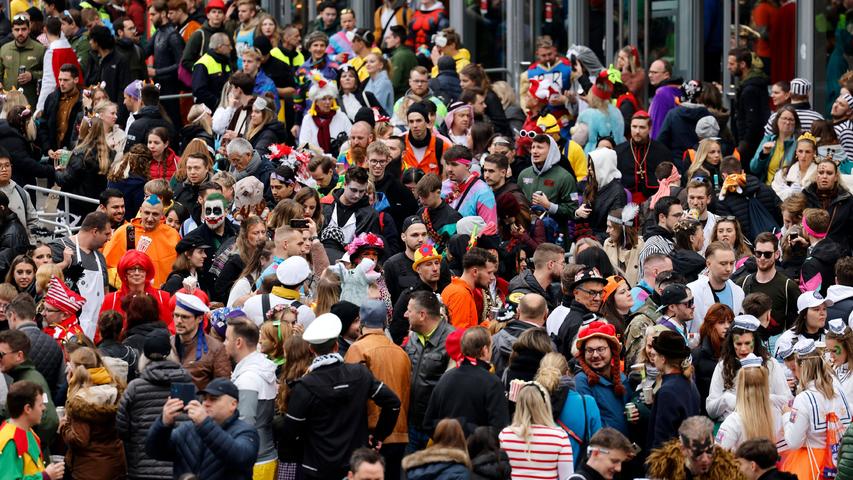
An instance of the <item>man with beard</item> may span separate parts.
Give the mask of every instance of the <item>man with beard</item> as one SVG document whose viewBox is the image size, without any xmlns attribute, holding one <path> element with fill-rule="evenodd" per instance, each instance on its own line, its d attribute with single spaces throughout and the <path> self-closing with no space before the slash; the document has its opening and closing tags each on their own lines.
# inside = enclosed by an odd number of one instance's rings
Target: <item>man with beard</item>
<svg viewBox="0 0 853 480">
<path fill-rule="evenodd" d="M 349 147 L 346 151 L 342 151 L 339 155 L 337 160 L 339 165 L 343 165 L 346 169 L 354 166 L 358 166 L 367 169 L 366 154 L 367 147 L 374 142 L 375 139 L 371 125 L 364 121 L 359 121 L 352 125 L 349 136 Z"/>
<path fill-rule="evenodd" d="M 443 181 L 442 192 L 445 196 L 445 201 L 452 207 L 459 212 L 462 217 L 477 216 L 481 217 L 487 224 L 491 222 L 497 224 L 497 215 L 495 199 L 491 189 L 480 177 L 478 173 L 471 173 L 470 169 L 473 156 L 471 150 L 464 146 L 454 145 L 445 152 L 443 158 L 447 174 L 447 180 Z"/>
<path fill-rule="evenodd" d="M 644 265 L 646 257 L 656 254 L 668 256 L 674 249 L 674 228 L 677 223 L 682 217 L 684 212 L 680 200 L 675 197 L 664 197 L 655 204 L 654 211 L 655 218 L 657 219 L 657 224 L 646 229 L 644 236 L 646 240 L 639 256 L 640 270 L 640 275 L 643 276 L 643 272 L 642 265 Z"/>
<path fill-rule="evenodd" d="M 504 154 L 490 154 L 483 160 L 482 171 L 482 178 L 491 188 L 496 201 L 500 196 L 505 194 L 513 196 L 520 206 L 525 207 L 529 207 L 528 201 L 524 194 L 516 183 L 510 180 L 508 173 L 509 169 L 509 160 Z"/>
<path fill-rule="evenodd" d="M 131 78 L 141 80 L 145 79 L 146 75 L 146 68 L 143 57 L 144 53 L 142 48 L 139 44 L 139 36 L 134 23 L 130 18 L 122 17 L 114 22 L 116 34 L 116 51 L 126 58 L 130 68 Z"/>
<path fill-rule="evenodd" d="M 406 114 L 406 120 L 409 130 L 404 136 L 405 149 L 403 153 L 403 170 L 410 168 L 418 168 L 427 174 L 431 173 L 440 174 L 440 164 L 439 159 L 443 156 L 446 146 L 443 141 L 434 134 L 430 124 L 428 107 L 420 102 L 411 105 Z"/>
<path fill-rule="evenodd" d="M 427 230 L 422 220 L 417 216 L 409 216 L 401 223 L 401 239 L 406 249 L 390 257 L 383 265 L 384 275 L 386 283 L 392 302 L 396 303 L 402 292 L 418 283 L 418 275 L 413 265 L 419 249 L 427 238 Z"/>
<path fill-rule="evenodd" d="M 754 245 L 754 258 L 757 269 L 755 273 L 751 273 L 742 278 L 737 284 L 743 289 L 745 296 L 754 293 L 764 293 L 772 300 L 771 323 L 768 327 L 770 335 L 776 335 L 792 326 L 797 315 L 796 300 L 800 293 L 797 282 L 793 281 L 777 270 L 776 263 L 779 259 L 778 240 L 775 235 L 769 232 L 763 232 L 756 237 Z"/>
<path fill-rule="evenodd" d="M 621 180 L 624 187 L 630 191 L 634 202 L 640 204 L 657 192 L 659 187 L 658 181 L 655 175 L 655 170 L 661 162 L 672 160 L 672 154 L 666 146 L 652 138 L 650 134 L 651 120 L 648 112 L 640 110 L 633 114 L 630 123 L 630 140 L 616 146 L 617 160 L 617 166 L 622 174 Z"/>
<path fill-rule="evenodd" d="M 220 247 L 230 239 L 237 236 L 238 228 L 226 218 L 228 210 L 228 202 L 220 192 L 214 192 L 205 196 L 201 219 L 202 217 L 203 223 L 184 237 L 176 246 L 176 251 L 180 253 L 190 249 L 197 245 L 206 245 L 206 256 L 201 274 L 207 277 L 212 261 Z M 199 282 L 204 285 L 213 285 L 213 278 L 202 278 Z"/>
<path fill-rule="evenodd" d="M 31 105 L 36 105 L 38 100 L 37 89 L 42 77 L 42 69 L 45 46 L 30 37 L 30 21 L 28 15 L 16 15 L 12 20 L 12 35 L 13 41 L 5 44 L 0 48 L 0 80 L 2 80 L 2 88 L 10 90 L 22 88 L 27 101 Z"/>
<path fill-rule="evenodd" d="M 625 435 L 629 435 L 625 405 L 630 399 L 630 394 L 626 386 L 628 382 L 627 376 L 620 371 L 620 355 L 622 347 L 616 335 L 615 327 L 605 321 L 596 320 L 581 329 L 576 340 L 572 338 L 570 351 L 576 359 L 579 367 L 582 371 L 575 376 L 576 389 L 579 394 L 592 396 L 599 406 L 602 426 L 614 428 Z"/>
<path fill-rule="evenodd" d="M 463 329 L 479 325 L 481 320 L 475 301 L 475 289 L 482 289 L 489 288 L 494 279 L 498 264 L 495 256 L 481 248 L 473 247 L 463 256 L 463 273 L 461 277 L 454 277 L 449 285 L 442 291 L 441 298 L 447 309 L 451 324 L 457 329 Z"/>
<path fill-rule="evenodd" d="M 130 249 L 136 249 L 148 255 L 155 266 L 155 273 L 152 286 L 157 289 L 164 283 L 170 273 L 177 254 L 175 248 L 180 240 L 178 232 L 173 228 L 163 223 L 164 211 L 164 205 L 157 195 L 149 195 L 140 208 L 140 216 L 115 231 L 109 241 L 104 247 L 103 252 L 109 269 L 116 269 L 123 255 Z"/>
<path fill-rule="evenodd" d="M 419 205 L 411 190 L 404 187 L 400 180 L 400 175 L 389 171 L 387 167 L 392 161 L 392 153 L 386 143 L 380 141 L 371 143 L 366 149 L 368 171 L 374 183 L 377 195 L 383 194 L 388 203 L 387 212 L 393 219 L 396 225 L 402 225 L 407 215 L 417 211 Z M 377 203 L 381 202 L 377 197 Z"/>
<path fill-rule="evenodd" d="M 853 95 L 846 93 L 842 93 L 835 101 L 831 108 L 832 119 L 834 130 L 845 152 L 845 156 L 849 159 L 853 159 Z"/>
<path fill-rule="evenodd" d="M 536 249 L 533 255 L 534 271 L 529 269 L 518 275 L 509 282 L 509 293 L 519 292 L 523 294 L 534 293 L 539 294 L 547 300 L 549 311 L 559 307 L 562 297 L 559 286 L 554 283 L 560 281 L 565 263 L 564 248 L 551 243 L 542 243 Z"/>
<path fill-rule="evenodd" d="M 190 375 L 195 386 L 199 389 L 203 389 L 215 378 L 229 378 L 231 374 L 231 363 L 224 345 L 212 335 L 206 334 L 203 327 L 205 314 L 209 312 L 209 308 L 196 296 L 179 292 L 175 294 L 176 302 L 173 315 L 175 334 L 172 338 L 172 345 L 179 362 Z"/>
<path fill-rule="evenodd" d="M 683 421 L 678 431 L 679 438 L 673 439 L 651 452 L 646 463 L 648 468 L 647 473 L 650 478 L 665 478 L 673 480 L 685 480 L 699 478 L 710 480 L 724 480 L 733 478 L 737 476 L 738 466 L 731 452 L 715 444 L 713 432 L 714 425 L 711 420 L 703 416 L 692 416 Z"/>
<path fill-rule="evenodd" d="M 367 232 L 380 232 L 379 215 L 370 205 L 366 195 L 369 179 L 367 170 L 358 166 L 348 169 L 345 175 L 344 188 L 336 190 L 322 199 L 324 217 L 328 222 L 324 232 L 336 229 L 340 231 L 340 238 L 336 240 L 329 238 L 324 242 L 332 262 L 336 261 L 343 253 L 343 247 L 351 242 L 357 235 Z"/>
<path fill-rule="evenodd" d="M 560 324 L 555 340 L 560 352 L 567 358 L 572 358 L 575 340 L 582 325 L 587 318 L 594 318 L 594 314 L 598 313 L 601 307 L 604 288 L 608 281 L 595 269 L 587 268 L 577 273 L 571 286 L 571 290 L 573 297 L 569 310 Z"/>
<path fill-rule="evenodd" d="M 97 210 L 106 213 L 113 229 L 116 230 L 126 223 L 125 216 L 125 206 L 124 195 L 121 191 L 114 188 L 108 188 L 99 194 L 99 203 Z"/>
<path fill-rule="evenodd" d="M 702 224 L 704 237 L 702 252 L 707 248 L 711 241 L 718 217 L 707 210 L 712 200 L 713 186 L 708 180 L 692 179 L 687 185 L 687 200 L 689 209 L 689 215 L 697 220 Z"/>
<path fill-rule="evenodd" d="M 682 335 L 687 346 L 688 342 L 688 325 L 694 319 L 695 301 L 692 292 L 688 287 L 682 284 L 670 284 L 664 288 L 660 294 L 660 306 L 658 310 L 664 312 L 657 324 Z"/>
<path fill-rule="evenodd" d="M 416 292 L 423 291 L 438 295 L 438 292 L 448 283 L 441 281 L 442 268 L 447 268 L 443 265 L 441 256 L 431 244 L 421 244 L 414 253 L 414 261 L 411 265 L 411 271 L 417 273 L 413 284 L 402 291 L 395 303 L 394 313 L 389 328 L 389 332 L 396 343 L 400 344 L 409 333 L 409 322 L 405 315 L 409 301 Z M 386 280 L 389 276 L 386 262 Z"/>
</svg>

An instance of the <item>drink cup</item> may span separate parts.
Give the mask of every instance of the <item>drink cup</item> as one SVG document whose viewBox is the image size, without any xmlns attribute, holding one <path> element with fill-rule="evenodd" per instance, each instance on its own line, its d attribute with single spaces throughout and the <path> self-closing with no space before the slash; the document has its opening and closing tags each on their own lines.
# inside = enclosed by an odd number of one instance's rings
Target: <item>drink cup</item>
<svg viewBox="0 0 853 480">
<path fill-rule="evenodd" d="M 653 386 L 649 385 L 644 387 L 642 392 L 644 401 L 647 405 L 651 405 L 653 402 Z"/>
<path fill-rule="evenodd" d="M 51 455 L 49 456 L 50 462 L 51 464 L 56 463 L 64 463 L 64 456 L 62 455 Z"/>
<path fill-rule="evenodd" d="M 62 420 L 65 416 L 65 407 L 61 406 L 57 406 L 55 410 L 59 419 Z"/>
</svg>

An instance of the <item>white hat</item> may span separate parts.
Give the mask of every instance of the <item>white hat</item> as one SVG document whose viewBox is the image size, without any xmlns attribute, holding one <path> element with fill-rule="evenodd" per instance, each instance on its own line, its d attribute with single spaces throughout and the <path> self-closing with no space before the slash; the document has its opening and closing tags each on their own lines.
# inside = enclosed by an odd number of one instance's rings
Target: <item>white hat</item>
<svg viewBox="0 0 853 480">
<path fill-rule="evenodd" d="M 824 298 L 819 291 L 814 291 L 812 292 L 804 292 L 798 297 L 797 304 L 797 309 L 798 313 L 804 311 L 805 309 L 815 307 L 824 304 L 828 307 L 833 305 L 834 301 Z"/>
<path fill-rule="evenodd" d="M 835 318 L 827 322 L 827 327 L 826 329 L 827 333 L 832 333 L 836 335 L 844 335 L 847 325 L 843 319 L 839 318 Z"/>
<path fill-rule="evenodd" d="M 325 78 L 319 70 L 312 70 L 310 77 L 312 84 L 308 92 L 308 96 L 309 100 L 314 101 L 318 99 L 328 97 L 337 98 L 338 94 L 338 89 L 335 81 Z"/>
<path fill-rule="evenodd" d="M 326 313 L 315 318 L 305 330 L 302 339 L 311 344 L 322 344 L 328 341 L 336 338 L 340 335 L 342 328 L 342 324 L 340 319 L 337 315 L 330 313 Z"/>
<path fill-rule="evenodd" d="M 794 350 L 798 357 L 802 357 L 807 356 L 811 354 L 820 347 L 825 346 L 821 343 L 815 342 L 814 340 L 805 338 L 801 338 L 794 346 Z"/>
<path fill-rule="evenodd" d="M 295 286 L 300 284 L 306 280 L 311 273 L 310 267 L 306 259 L 301 256 L 292 256 L 283 261 L 276 269 L 276 275 L 279 282 L 286 286 Z"/>
<path fill-rule="evenodd" d="M 207 305 L 198 297 L 194 295 L 179 292 L 175 294 L 176 298 L 176 306 L 196 316 L 202 315 L 210 311 Z"/>
<path fill-rule="evenodd" d="M 760 321 L 755 317 L 751 315 L 745 314 L 743 315 L 735 316 L 732 327 L 737 328 L 751 332 L 755 332 L 760 326 Z"/>
<path fill-rule="evenodd" d="M 461 218 L 457 223 L 457 234 L 471 235 L 475 230 L 480 234 L 487 225 L 487 224 L 483 218 L 475 215 L 476 216 L 469 216 Z"/>
<path fill-rule="evenodd" d="M 746 357 L 740 360 L 741 366 L 742 368 L 746 368 L 759 367 L 763 365 L 763 359 L 757 356 L 753 353 L 749 353 Z"/>
</svg>

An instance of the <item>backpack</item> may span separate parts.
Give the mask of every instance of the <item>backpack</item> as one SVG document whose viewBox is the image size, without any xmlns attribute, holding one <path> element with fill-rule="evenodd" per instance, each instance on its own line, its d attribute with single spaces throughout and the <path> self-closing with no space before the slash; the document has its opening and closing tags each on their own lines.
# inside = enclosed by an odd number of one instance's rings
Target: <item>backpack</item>
<svg viewBox="0 0 853 480">
<path fill-rule="evenodd" d="M 757 197 L 758 192 L 748 199 L 748 211 L 750 222 L 750 227 L 749 238 L 756 238 L 761 232 L 772 232 L 780 227 L 776 221 Z"/>
<path fill-rule="evenodd" d="M 178 78 L 185 88 L 191 88 L 192 84 L 192 71 L 188 70 L 183 66 L 182 62 L 178 62 Z M 199 53 L 199 58 L 205 54 L 204 49 L 205 35 L 204 30 L 200 28 L 201 29 L 197 30 L 201 32 L 201 47 Z"/>
</svg>

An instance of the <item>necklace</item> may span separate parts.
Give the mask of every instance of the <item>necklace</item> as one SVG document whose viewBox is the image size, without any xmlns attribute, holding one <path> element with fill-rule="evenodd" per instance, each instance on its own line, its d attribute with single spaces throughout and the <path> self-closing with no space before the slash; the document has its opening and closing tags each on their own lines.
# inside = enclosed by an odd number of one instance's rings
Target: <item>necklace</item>
<svg viewBox="0 0 853 480">
<path fill-rule="evenodd" d="M 650 143 L 646 148 L 641 161 L 638 161 L 636 153 L 635 145 L 632 139 L 631 142 L 631 148 L 632 156 L 634 160 L 635 168 L 635 174 L 641 182 L 645 183 L 646 171 L 646 162 L 647 158 L 650 148 Z"/>
</svg>

